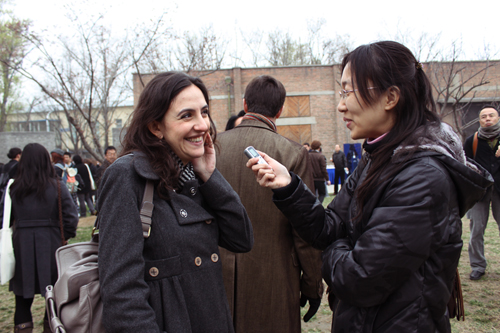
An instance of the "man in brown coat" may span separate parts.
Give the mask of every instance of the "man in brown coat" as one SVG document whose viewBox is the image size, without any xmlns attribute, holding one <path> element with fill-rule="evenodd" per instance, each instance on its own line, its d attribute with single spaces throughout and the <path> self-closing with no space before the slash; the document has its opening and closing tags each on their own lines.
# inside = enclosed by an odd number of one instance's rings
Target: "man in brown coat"
<svg viewBox="0 0 500 333">
<path fill-rule="evenodd" d="M 316 196 L 317 196 L 319 201 L 322 203 L 327 194 L 327 189 L 325 183 L 326 182 L 329 186 L 330 184 L 329 176 L 326 167 L 326 160 L 325 156 L 321 152 L 321 141 L 315 140 L 311 143 L 310 157 L 313 177 Z"/>
<path fill-rule="evenodd" d="M 303 319 L 307 321 L 315 314 L 320 304 L 323 290 L 320 252 L 312 248 L 297 235 L 285 217 L 275 206 L 271 199 L 273 194 L 271 190 L 259 186 L 253 174 L 245 165 L 248 159 L 243 152 L 245 148 L 251 145 L 276 159 L 291 171 L 300 176 L 309 187 L 313 188 L 308 152 L 299 144 L 277 134 L 275 122 L 282 112 L 286 93 L 284 86 L 277 80 L 269 76 L 259 76 L 249 83 L 245 92 L 244 107 L 246 114 L 239 126 L 218 136 L 218 146 L 217 167 L 239 195 L 253 225 L 255 242 L 252 250 L 245 254 L 237 254 L 221 249 L 221 255 L 224 281 L 235 327 L 236 333 L 255 332 L 301 332 L 300 315 L 300 306 L 309 301 L 309 310 Z"/>
</svg>

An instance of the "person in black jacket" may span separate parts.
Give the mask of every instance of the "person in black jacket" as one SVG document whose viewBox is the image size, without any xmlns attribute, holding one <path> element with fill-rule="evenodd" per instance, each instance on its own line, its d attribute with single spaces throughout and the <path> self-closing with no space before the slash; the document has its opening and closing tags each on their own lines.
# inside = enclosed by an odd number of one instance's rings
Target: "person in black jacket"
<svg viewBox="0 0 500 333">
<path fill-rule="evenodd" d="M 489 216 L 490 206 L 490 202 L 493 216 L 500 230 L 500 150 L 499 146 L 500 142 L 500 119 L 498 111 L 494 106 L 486 105 L 479 111 L 479 120 L 480 126 L 478 132 L 467 138 L 464 144 L 464 149 L 467 157 L 472 158 L 494 176 L 495 184 L 487 192 L 485 196 L 471 209 L 470 214 L 471 232 L 468 252 L 469 252 L 470 265 L 472 270 L 469 276 L 471 280 L 478 280 L 484 275 L 487 264 L 484 253 L 484 234 Z M 475 153 L 474 151 L 474 138 L 477 134 L 477 145 Z"/>
<path fill-rule="evenodd" d="M 330 306 L 335 309 L 332 332 L 451 332 L 447 305 L 449 301 L 462 247 L 461 231 L 462 225 L 461 218 L 470 207 L 481 198 L 492 183 L 492 178 L 486 170 L 465 156 L 460 139 L 450 126 L 440 122 L 432 95 L 431 85 L 420 64 L 408 48 L 394 41 L 383 41 L 358 47 L 343 57 L 339 108 L 353 139 L 365 139 L 364 148 L 366 152 L 358 167 L 347 180 L 342 190 L 325 209 L 296 175 L 290 173 L 272 158 L 262 153 L 269 165 L 255 164 L 256 159 L 249 160 L 247 164 L 254 172 L 259 183 L 274 190 L 273 201 L 289 220 L 302 238 L 323 251 L 322 275 L 330 290 Z M 334 296 L 339 301 L 331 302 Z"/>
<path fill-rule="evenodd" d="M 9 290 L 13 291 L 15 295 L 15 312 L 14 316 L 15 332 L 31 332 L 33 328 L 31 308 L 35 293 L 45 295 L 45 289 L 47 285 L 54 285 L 57 279 L 57 270 L 55 258 L 55 251 L 61 246 L 63 241 L 75 236 L 78 222 L 77 210 L 67 189 L 57 175 L 51 163 L 49 155 L 46 149 L 38 143 L 30 143 L 24 147 L 23 154 L 18 165 L 18 173 L 10 189 L 12 200 L 11 220 L 14 227 L 13 240 L 14 253 L 16 260 L 14 277 L 10 282 Z M 61 200 L 62 220 L 62 227 L 59 218 L 59 195 Z M 45 315 L 44 332 L 51 332 Z"/>
<path fill-rule="evenodd" d="M 332 156 L 332 163 L 333 161 L 335 167 L 334 186 L 334 195 L 338 195 L 338 189 L 339 179 L 340 181 L 341 188 L 344 184 L 345 178 L 345 170 L 347 167 L 347 160 L 345 154 L 340 150 L 340 146 L 336 144 L 335 149 L 335 151 Z"/>
<path fill-rule="evenodd" d="M 87 165 L 83 163 L 82 158 L 78 155 L 73 155 L 73 162 L 82 180 L 83 185 L 78 187 L 77 196 L 78 196 L 80 211 L 80 217 L 85 217 L 86 215 L 87 205 L 91 215 L 96 215 L 96 214 L 90 192 L 91 192 L 91 186 L 93 179 L 90 170 Z"/>
<path fill-rule="evenodd" d="M 8 151 L 10 152 L 6 155 L 11 159 L 8 163 L 3 166 L 1 174 L 2 173 L 7 173 L 9 174 L 9 178 L 14 178 L 16 174 L 17 170 L 17 165 L 21 157 L 22 151 L 20 148 L 12 148 Z"/>
</svg>

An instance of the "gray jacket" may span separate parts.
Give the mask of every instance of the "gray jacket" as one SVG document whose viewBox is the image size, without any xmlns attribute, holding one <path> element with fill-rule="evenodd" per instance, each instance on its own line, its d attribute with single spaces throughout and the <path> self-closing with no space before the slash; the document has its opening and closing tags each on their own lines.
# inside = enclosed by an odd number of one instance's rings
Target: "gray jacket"
<svg viewBox="0 0 500 333">
<path fill-rule="evenodd" d="M 152 170 L 146 158 L 138 153 L 122 157 L 113 163 L 106 171 L 102 178 L 98 202 L 100 226 L 99 267 L 101 294 L 104 306 L 103 323 L 107 332 L 233 332 L 233 326 L 225 294 L 218 245 L 238 253 L 249 251 L 253 245 L 253 233 L 250 221 L 238 196 L 217 170 L 206 183 L 196 180 L 186 182 L 182 191 L 178 193 L 171 191 L 169 201 L 161 199 L 155 190 L 153 201 L 154 205 L 150 238 L 143 239 L 139 211 L 147 178 L 156 181 L 158 177 Z"/>
</svg>

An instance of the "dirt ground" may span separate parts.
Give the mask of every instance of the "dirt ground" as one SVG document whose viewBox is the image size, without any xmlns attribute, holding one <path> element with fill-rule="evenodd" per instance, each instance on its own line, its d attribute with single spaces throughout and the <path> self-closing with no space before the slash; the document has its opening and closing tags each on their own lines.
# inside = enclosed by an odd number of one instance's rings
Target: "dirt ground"
<svg viewBox="0 0 500 333">
<path fill-rule="evenodd" d="M 90 217 L 80 218 L 78 225 L 80 227 L 82 227 L 93 226 L 96 218 L 96 216 L 88 216 Z"/>
<path fill-rule="evenodd" d="M 488 261 L 488 265 L 485 276 L 480 281 L 472 281 L 468 278 L 470 271 L 468 253 L 469 223 L 468 219 L 463 218 L 463 235 L 464 245 L 460 260 L 459 267 L 462 283 L 465 311 L 465 321 L 450 320 L 452 328 L 452 333 L 489 332 L 500 332 L 500 239 L 497 225 L 491 217 L 490 218 L 485 238 L 485 254 Z M 322 304 L 316 315 L 307 323 L 302 322 L 302 332 L 313 333 L 324 332 L 331 332 L 332 313 L 329 308 L 326 294 L 322 300 Z M 12 332 L 12 324 L 14 305 L 13 294 L 8 291 L 8 285 L 2 285 L 0 289 L 0 333 Z M 38 294 L 32 307 L 35 324 L 35 333 L 42 333 L 41 327 L 43 319 L 44 301 Z M 88 227 L 94 224 L 95 216 L 80 218 L 79 227 Z M 302 317 L 307 312 L 308 306 L 301 311 Z"/>
</svg>

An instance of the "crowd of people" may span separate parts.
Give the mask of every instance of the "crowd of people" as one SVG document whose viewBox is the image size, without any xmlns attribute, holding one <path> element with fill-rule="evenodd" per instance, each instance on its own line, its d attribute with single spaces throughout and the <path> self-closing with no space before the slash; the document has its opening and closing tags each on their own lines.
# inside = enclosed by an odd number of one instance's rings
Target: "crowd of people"
<svg viewBox="0 0 500 333">
<path fill-rule="evenodd" d="M 118 159 L 116 147 L 107 147 L 102 166 L 57 148 L 49 152 L 37 143 L 9 151 L 10 162 L 1 170 L 15 180 L 10 188 L 16 270 L 9 286 L 15 297 L 14 332 L 33 332 L 31 306 L 35 293 L 44 295 L 45 286 L 57 280 L 54 251 L 76 233 L 78 218 L 99 212 L 99 277 L 103 307 L 102 324 L 107 332 L 301 332 L 301 320 L 308 321 L 318 312 L 326 282 L 329 304 L 333 312 L 332 332 L 451 332 L 448 307 L 457 278 L 457 268 L 462 247 L 462 218 L 470 209 L 471 237 L 469 248 L 473 281 L 485 275 L 486 264 L 483 237 L 491 201 L 494 219 L 500 224 L 498 184 L 492 185 L 499 174 L 500 116 L 494 105 L 481 109 L 479 132 L 467 139 L 464 147 L 453 129 L 439 119 L 429 81 L 421 65 L 408 48 L 398 42 L 385 41 L 362 45 L 343 56 L 338 109 L 353 140 L 364 140 L 362 158 L 354 148 L 345 155 L 337 144 L 331 160 L 335 164 L 334 197 L 325 209 L 322 204 L 331 184 L 319 139 L 302 145 L 277 134 L 276 120 L 282 115 L 287 90 L 280 81 L 269 75 L 258 76 L 247 84 L 243 101 L 244 110 L 230 119 L 225 132 L 217 134 L 211 115 L 208 91 L 202 80 L 180 72 L 158 73 L 145 87 L 134 110 Z M 154 184 L 152 223 L 145 235 L 140 214 L 145 185 Z M 252 145 L 261 156 L 249 159 L 242 152 Z M 306 315 L 301 319 L 300 308 L 307 306 Z"/>
<path fill-rule="evenodd" d="M 14 227 L 13 238 L 13 245 L 16 262 L 14 277 L 10 280 L 9 289 L 15 294 L 14 332 L 31 332 L 33 328 L 31 308 L 35 294 L 45 295 L 45 286 L 54 285 L 58 276 L 55 257 L 55 251 L 69 239 L 75 236 L 79 217 L 87 217 L 87 207 L 90 215 L 97 215 L 94 205 L 96 190 L 95 183 L 103 173 L 102 168 L 95 165 L 92 160 L 86 159 L 85 163 L 79 155 L 74 155 L 71 159 L 71 153 L 56 148 L 49 153 L 46 148 L 37 143 L 29 143 L 22 150 L 16 147 L 10 149 L 8 155 L 10 161 L 1 168 L 2 192 L 4 196 L 8 179 L 15 179 L 8 190 L 12 199 L 10 224 Z M 116 149 L 110 145 L 106 151 L 107 167 L 116 159 Z M 47 314 L 44 316 L 44 332 L 50 332 Z M 2 206 L 0 213 L 2 217 L 4 211 Z M 107 153 L 114 150 L 114 154 Z"/>
</svg>

